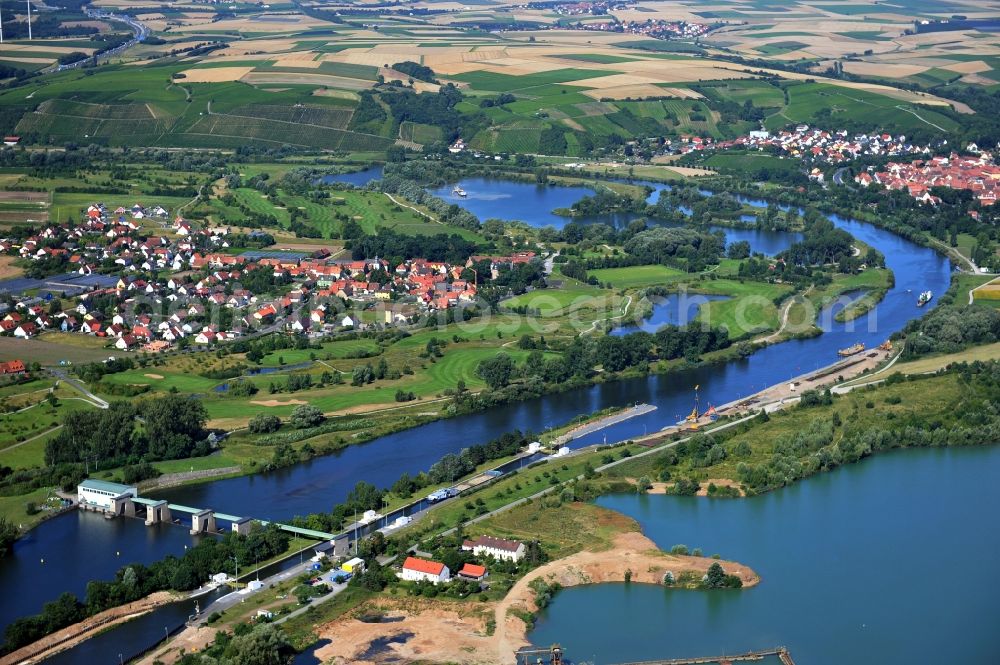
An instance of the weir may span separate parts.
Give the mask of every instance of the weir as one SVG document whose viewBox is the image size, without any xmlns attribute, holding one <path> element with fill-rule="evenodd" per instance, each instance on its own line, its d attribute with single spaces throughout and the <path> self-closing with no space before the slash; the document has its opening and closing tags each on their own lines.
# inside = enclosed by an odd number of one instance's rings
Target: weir
<svg viewBox="0 0 1000 665">
<path fill-rule="evenodd" d="M 265 526 L 271 522 L 219 512 L 210 509 L 193 507 L 170 503 L 165 500 L 156 500 L 135 496 L 121 498 L 116 502 L 113 514 L 133 517 L 137 516 L 137 505 L 145 509 L 145 525 L 151 526 L 161 523 L 180 523 L 180 518 L 175 519 L 175 515 L 182 514 L 191 516 L 190 534 L 211 533 L 221 533 L 217 521 L 230 522 L 232 532 L 247 535 L 255 522 Z M 337 535 L 281 523 L 274 523 L 279 529 L 297 535 L 320 540 L 334 540 Z"/>
</svg>

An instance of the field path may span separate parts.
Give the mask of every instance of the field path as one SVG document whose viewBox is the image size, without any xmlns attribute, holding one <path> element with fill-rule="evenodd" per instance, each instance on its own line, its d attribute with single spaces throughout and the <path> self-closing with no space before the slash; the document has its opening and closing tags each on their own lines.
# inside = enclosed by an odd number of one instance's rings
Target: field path
<svg viewBox="0 0 1000 665">
<path fill-rule="evenodd" d="M 77 380 L 68 376 L 68 374 L 62 370 L 52 369 L 51 373 L 58 378 L 87 397 L 96 407 L 103 409 L 109 408 L 109 403 L 93 393 Z"/>
<path fill-rule="evenodd" d="M 973 288 L 969 292 L 969 300 L 968 304 L 970 305 L 974 304 L 974 292 L 977 290 L 990 285 L 997 281 L 1000 278 L 996 278 L 990 281 Z"/>
<path fill-rule="evenodd" d="M 909 113 L 913 115 L 918 119 L 923 122 L 937 129 L 942 132 L 947 133 L 947 130 L 934 123 L 927 120 L 911 109 L 901 105 L 897 105 L 896 108 Z"/>
<path fill-rule="evenodd" d="M 0 453 L 4 453 L 15 449 L 31 442 L 37 439 L 57 431 L 63 427 L 61 424 L 26 440 L 7 447 L 0 450 Z"/>
<path fill-rule="evenodd" d="M 776 340 L 784 331 L 787 326 L 789 313 L 792 306 L 802 297 L 806 296 L 813 289 L 812 284 L 808 289 L 801 294 L 794 295 L 790 297 L 782 309 L 781 320 L 780 326 L 777 330 L 770 334 L 756 338 L 750 343 L 760 343 L 769 344 Z"/>
<path fill-rule="evenodd" d="M 444 224 L 432 216 L 423 212 L 416 208 L 412 206 L 402 203 L 397 200 L 389 193 L 384 194 L 395 204 L 413 211 L 427 219 L 439 224 Z"/>
<path fill-rule="evenodd" d="M 628 295 L 621 314 L 604 319 L 598 319 L 592 322 L 591 326 L 580 333 L 580 336 L 591 333 L 596 330 L 598 323 L 620 319 L 621 319 L 627 316 L 628 310 L 632 303 L 632 296 Z"/>
</svg>

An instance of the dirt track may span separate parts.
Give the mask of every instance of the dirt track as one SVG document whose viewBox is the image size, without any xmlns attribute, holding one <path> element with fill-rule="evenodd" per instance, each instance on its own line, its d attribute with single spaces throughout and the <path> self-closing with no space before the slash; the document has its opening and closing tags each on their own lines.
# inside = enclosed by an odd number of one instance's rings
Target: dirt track
<svg viewBox="0 0 1000 665">
<path fill-rule="evenodd" d="M 332 641 L 315 653 L 322 661 L 338 664 L 372 664 L 386 661 L 457 662 L 469 665 L 508 664 L 515 662 L 514 655 L 517 649 L 528 644 L 524 621 L 509 613 L 511 609 L 534 610 L 534 594 L 529 585 L 531 581 L 540 578 L 560 583 L 564 587 L 603 582 L 623 581 L 627 570 L 631 570 L 633 582 L 660 584 L 667 570 L 677 574 L 687 571 L 704 573 L 715 560 L 711 558 L 669 555 L 658 550 L 653 542 L 641 533 L 631 532 L 617 535 L 613 549 L 599 552 L 581 552 L 539 567 L 517 582 L 504 599 L 497 603 L 478 606 L 487 612 L 476 612 L 477 606 L 462 603 L 420 600 L 407 598 L 378 602 L 388 621 L 367 623 L 348 616 L 318 629 L 319 636 Z M 747 567 L 733 562 L 719 561 L 727 572 L 739 575 L 747 588 L 758 583 L 759 577 Z M 486 635 L 486 622 L 491 611 L 495 622 L 494 635 Z"/>
</svg>

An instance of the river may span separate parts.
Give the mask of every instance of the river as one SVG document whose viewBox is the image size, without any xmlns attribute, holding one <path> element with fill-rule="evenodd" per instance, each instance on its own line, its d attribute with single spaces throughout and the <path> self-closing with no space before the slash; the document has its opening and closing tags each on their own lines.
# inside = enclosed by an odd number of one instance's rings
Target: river
<svg viewBox="0 0 1000 665">
<path fill-rule="evenodd" d="M 660 407 L 655 411 L 574 441 L 570 447 L 623 439 L 671 425 L 692 408 L 692 387 L 700 383 L 702 399 L 719 405 L 836 360 L 835 350 L 862 340 L 871 348 L 923 312 L 915 306 L 915 292 L 926 289 L 942 294 L 949 285 L 950 263 L 939 254 L 873 226 L 833 216 L 834 223 L 885 254 L 888 266 L 895 272 L 896 282 L 883 301 L 867 315 L 848 323 L 827 322 L 823 336 L 766 347 L 745 360 L 582 388 L 421 426 L 271 473 L 245 476 L 153 493 L 177 503 L 263 519 L 283 519 L 332 508 L 360 479 L 387 487 L 402 473 L 423 471 L 443 455 L 495 437 L 515 427 L 536 431 L 563 423 L 580 414 L 643 401 Z M 34 613 L 64 590 L 80 591 L 87 579 L 109 579 L 127 561 L 149 562 L 178 551 L 178 543 L 187 537 L 184 529 L 174 529 L 169 537 L 159 538 L 139 521 L 114 520 L 115 537 L 95 537 L 95 530 L 107 524 L 103 519 L 97 527 L 87 514 L 76 512 L 47 522 L 15 545 L 13 554 L 0 561 L 0 586 L 6 594 L 0 615 L 0 628 L 19 616 Z M 471 192 L 503 182 L 503 193 L 517 186 L 526 198 L 540 196 L 537 185 L 490 180 L 462 181 L 459 186 Z M 535 200 L 534 211 L 541 216 L 564 203 L 565 187 L 542 188 L 554 198 Z M 33 569 L 33 563 L 43 558 L 54 565 Z M 764 207 L 766 203 L 747 199 L 753 206 Z"/>
<path fill-rule="evenodd" d="M 653 585 L 606 584 L 568 589 L 557 594 L 529 637 L 536 644 L 561 643 L 570 657 L 606 663 L 729 653 L 786 645 L 797 663 L 808 665 L 954 663 L 977 665 L 998 662 L 1000 613 L 996 600 L 1000 577 L 995 557 L 1000 550 L 1000 517 L 990 507 L 1000 505 L 1000 447 L 895 451 L 798 482 L 793 486 L 758 497 L 740 500 L 627 495 L 603 496 L 597 503 L 635 518 L 663 550 L 680 543 L 750 566 L 763 578 L 759 586 L 739 591 L 703 592 L 672 590 Z"/>
</svg>

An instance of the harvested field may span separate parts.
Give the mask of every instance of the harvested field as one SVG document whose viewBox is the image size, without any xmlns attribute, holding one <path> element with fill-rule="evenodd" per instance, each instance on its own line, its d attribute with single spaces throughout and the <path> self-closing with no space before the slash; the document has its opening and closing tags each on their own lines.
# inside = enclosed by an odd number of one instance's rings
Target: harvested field
<svg viewBox="0 0 1000 665">
<path fill-rule="evenodd" d="M 88 54 L 94 53 L 94 48 L 71 46 L 58 46 L 54 44 L 36 45 L 4 43 L 4 50 L 10 53 L 23 53 L 27 54 L 34 53 L 44 53 L 67 54 L 75 52 L 80 52 Z"/>
<path fill-rule="evenodd" d="M 238 81 L 248 74 L 252 72 L 254 68 L 246 66 L 235 66 L 233 67 L 201 68 L 185 70 L 183 82 L 188 83 L 214 83 Z"/>
<path fill-rule="evenodd" d="M 290 51 L 296 48 L 300 40 L 299 39 L 265 39 L 247 40 L 234 42 L 227 48 L 216 52 L 216 56 L 244 56 L 256 53 L 276 53 L 284 51 Z"/>
<path fill-rule="evenodd" d="M 315 59 L 315 54 L 307 52 L 300 52 L 298 53 L 284 54 L 274 58 L 273 62 L 276 67 L 317 69 L 322 65 L 322 61 Z"/>
<path fill-rule="evenodd" d="M 926 66 L 910 64 L 892 64 L 872 62 L 856 62 L 851 61 L 843 63 L 843 69 L 849 73 L 870 76 L 875 76 L 893 78 L 902 78 L 918 74 L 926 70 Z"/>
<path fill-rule="evenodd" d="M 8 57 L 4 56 L 0 58 L 3 62 L 16 62 L 28 64 L 41 64 L 41 66 L 55 61 L 51 58 L 17 57 Z"/>
<path fill-rule="evenodd" d="M 17 257 L 6 255 L 0 255 L 0 280 L 5 280 L 20 276 L 24 272 L 20 267 L 13 265 Z"/>
<path fill-rule="evenodd" d="M 10 202 L 43 203 L 48 203 L 50 194 L 47 192 L 18 191 L 0 191 L 0 202 Z"/>
<path fill-rule="evenodd" d="M 581 93 L 587 96 L 596 99 L 608 98 L 618 100 L 629 98 L 635 99 L 640 98 L 664 96 L 664 90 L 652 84 L 641 84 L 637 85 L 625 85 L 617 87 L 593 89 Z"/>
<path fill-rule="evenodd" d="M 250 71 L 239 79 L 250 84 L 292 84 L 326 86 L 350 90 L 362 90 L 372 87 L 373 82 L 364 80 L 323 74 L 279 72 Z"/>
<path fill-rule="evenodd" d="M 981 60 L 976 61 L 960 62 L 944 65 L 940 67 L 957 73 L 972 74 L 986 72 L 992 70 L 991 66 Z"/>
</svg>

